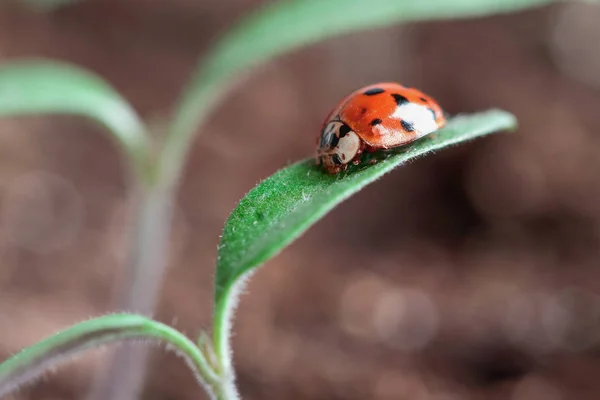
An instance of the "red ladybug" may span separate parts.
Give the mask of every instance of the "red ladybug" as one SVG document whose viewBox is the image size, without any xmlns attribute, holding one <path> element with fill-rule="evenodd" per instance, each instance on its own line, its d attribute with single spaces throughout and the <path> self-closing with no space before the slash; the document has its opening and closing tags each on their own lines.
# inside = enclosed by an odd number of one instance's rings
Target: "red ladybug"
<svg viewBox="0 0 600 400">
<path fill-rule="evenodd" d="M 346 169 L 350 163 L 358 165 L 363 151 L 370 152 L 402 146 L 433 132 L 445 125 L 446 119 L 443 111 L 435 100 L 416 89 L 408 88 L 396 83 L 380 83 L 364 87 L 350 94 L 329 115 L 323 124 L 318 143 L 317 162 L 331 174 L 336 174 Z"/>
</svg>

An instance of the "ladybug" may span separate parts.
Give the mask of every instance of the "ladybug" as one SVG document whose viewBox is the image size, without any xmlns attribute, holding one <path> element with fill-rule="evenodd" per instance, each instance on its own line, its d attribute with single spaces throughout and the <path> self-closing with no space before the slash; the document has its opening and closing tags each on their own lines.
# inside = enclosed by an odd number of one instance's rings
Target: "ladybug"
<svg viewBox="0 0 600 400">
<path fill-rule="evenodd" d="M 317 164 L 321 165 L 331 174 L 336 174 L 347 169 L 350 163 L 356 165 L 360 164 L 360 157 L 362 153 L 394 148 L 405 145 L 433 132 L 445 125 L 447 119 L 442 109 L 434 99 L 414 88 L 408 88 L 397 83 L 385 82 L 364 87 L 350 94 L 329 114 L 324 122 L 318 139 Z"/>
</svg>

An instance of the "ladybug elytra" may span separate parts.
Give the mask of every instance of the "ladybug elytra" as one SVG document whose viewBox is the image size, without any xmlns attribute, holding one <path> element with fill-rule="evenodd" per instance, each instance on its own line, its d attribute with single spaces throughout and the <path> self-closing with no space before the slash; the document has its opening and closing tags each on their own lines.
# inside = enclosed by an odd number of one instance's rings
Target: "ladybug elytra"
<svg viewBox="0 0 600 400">
<path fill-rule="evenodd" d="M 396 83 L 386 82 L 363 87 L 347 96 L 328 116 L 322 126 L 318 141 L 317 162 L 331 174 L 346 170 L 349 164 L 359 165 L 362 152 L 371 152 L 399 147 L 414 141 L 437 130 L 445 125 L 446 119 L 443 110 L 434 99 L 416 89 L 406 87 Z"/>
</svg>

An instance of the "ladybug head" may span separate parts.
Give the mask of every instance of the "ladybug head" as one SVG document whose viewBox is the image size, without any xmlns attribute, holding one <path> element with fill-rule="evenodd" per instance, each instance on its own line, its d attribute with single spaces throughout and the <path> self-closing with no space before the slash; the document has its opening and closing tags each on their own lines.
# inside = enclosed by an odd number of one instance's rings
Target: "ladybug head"
<svg viewBox="0 0 600 400">
<path fill-rule="evenodd" d="M 336 173 L 346 168 L 347 164 L 351 162 L 359 153 L 361 146 L 361 139 L 351 129 L 348 125 L 340 121 L 330 121 L 323 129 L 320 136 L 318 151 L 319 162 L 331 173 Z"/>
</svg>

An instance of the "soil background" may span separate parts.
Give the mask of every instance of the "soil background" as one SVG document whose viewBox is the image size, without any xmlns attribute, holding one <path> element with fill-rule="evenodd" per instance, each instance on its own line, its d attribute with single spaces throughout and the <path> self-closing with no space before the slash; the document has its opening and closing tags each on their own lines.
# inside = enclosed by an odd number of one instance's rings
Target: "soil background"
<svg viewBox="0 0 600 400">
<path fill-rule="evenodd" d="M 544 400 L 598 399 L 600 395 L 600 265 L 600 111 L 600 10 L 592 5 L 563 4 L 509 15 L 475 19 L 408 24 L 339 37 L 290 53 L 260 68 L 233 91 L 199 131 L 180 187 L 168 269 L 155 317 L 193 336 L 209 324 L 216 249 L 222 225 L 237 201 L 259 181 L 286 164 L 312 155 L 319 124 L 332 107 L 351 90 L 378 81 L 398 81 L 432 95 L 452 114 L 498 107 L 516 113 L 521 125 L 515 133 L 489 137 L 426 157 L 394 171 L 341 205 L 252 277 L 236 315 L 234 346 L 240 389 L 244 399 L 437 400 L 479 399 Z M 122 277 L 127 186 L 123 165 L 113 142 L 95 124 L 69 117 L 3 119 L 0 123 L 0 352 L 1 359 L 77 321 L 114 311 L 114 299 Z M 264 2 L 247 0 L 85 0 L 50 13 L 35 12 L 14 1 L 0 4 L 0 63 L 20 57 L 45 56 L 77 63 L 105 77 L 149 120 L 166 116 L 206 48 L 240 17 Z M 92 351 L 17 394 L 11 399 L 59 400 L 85 399 L 110 351 Z M 143 398 L 150 400 L 205 398 L 180 358 L 154 348 Z"/>
</svg>

